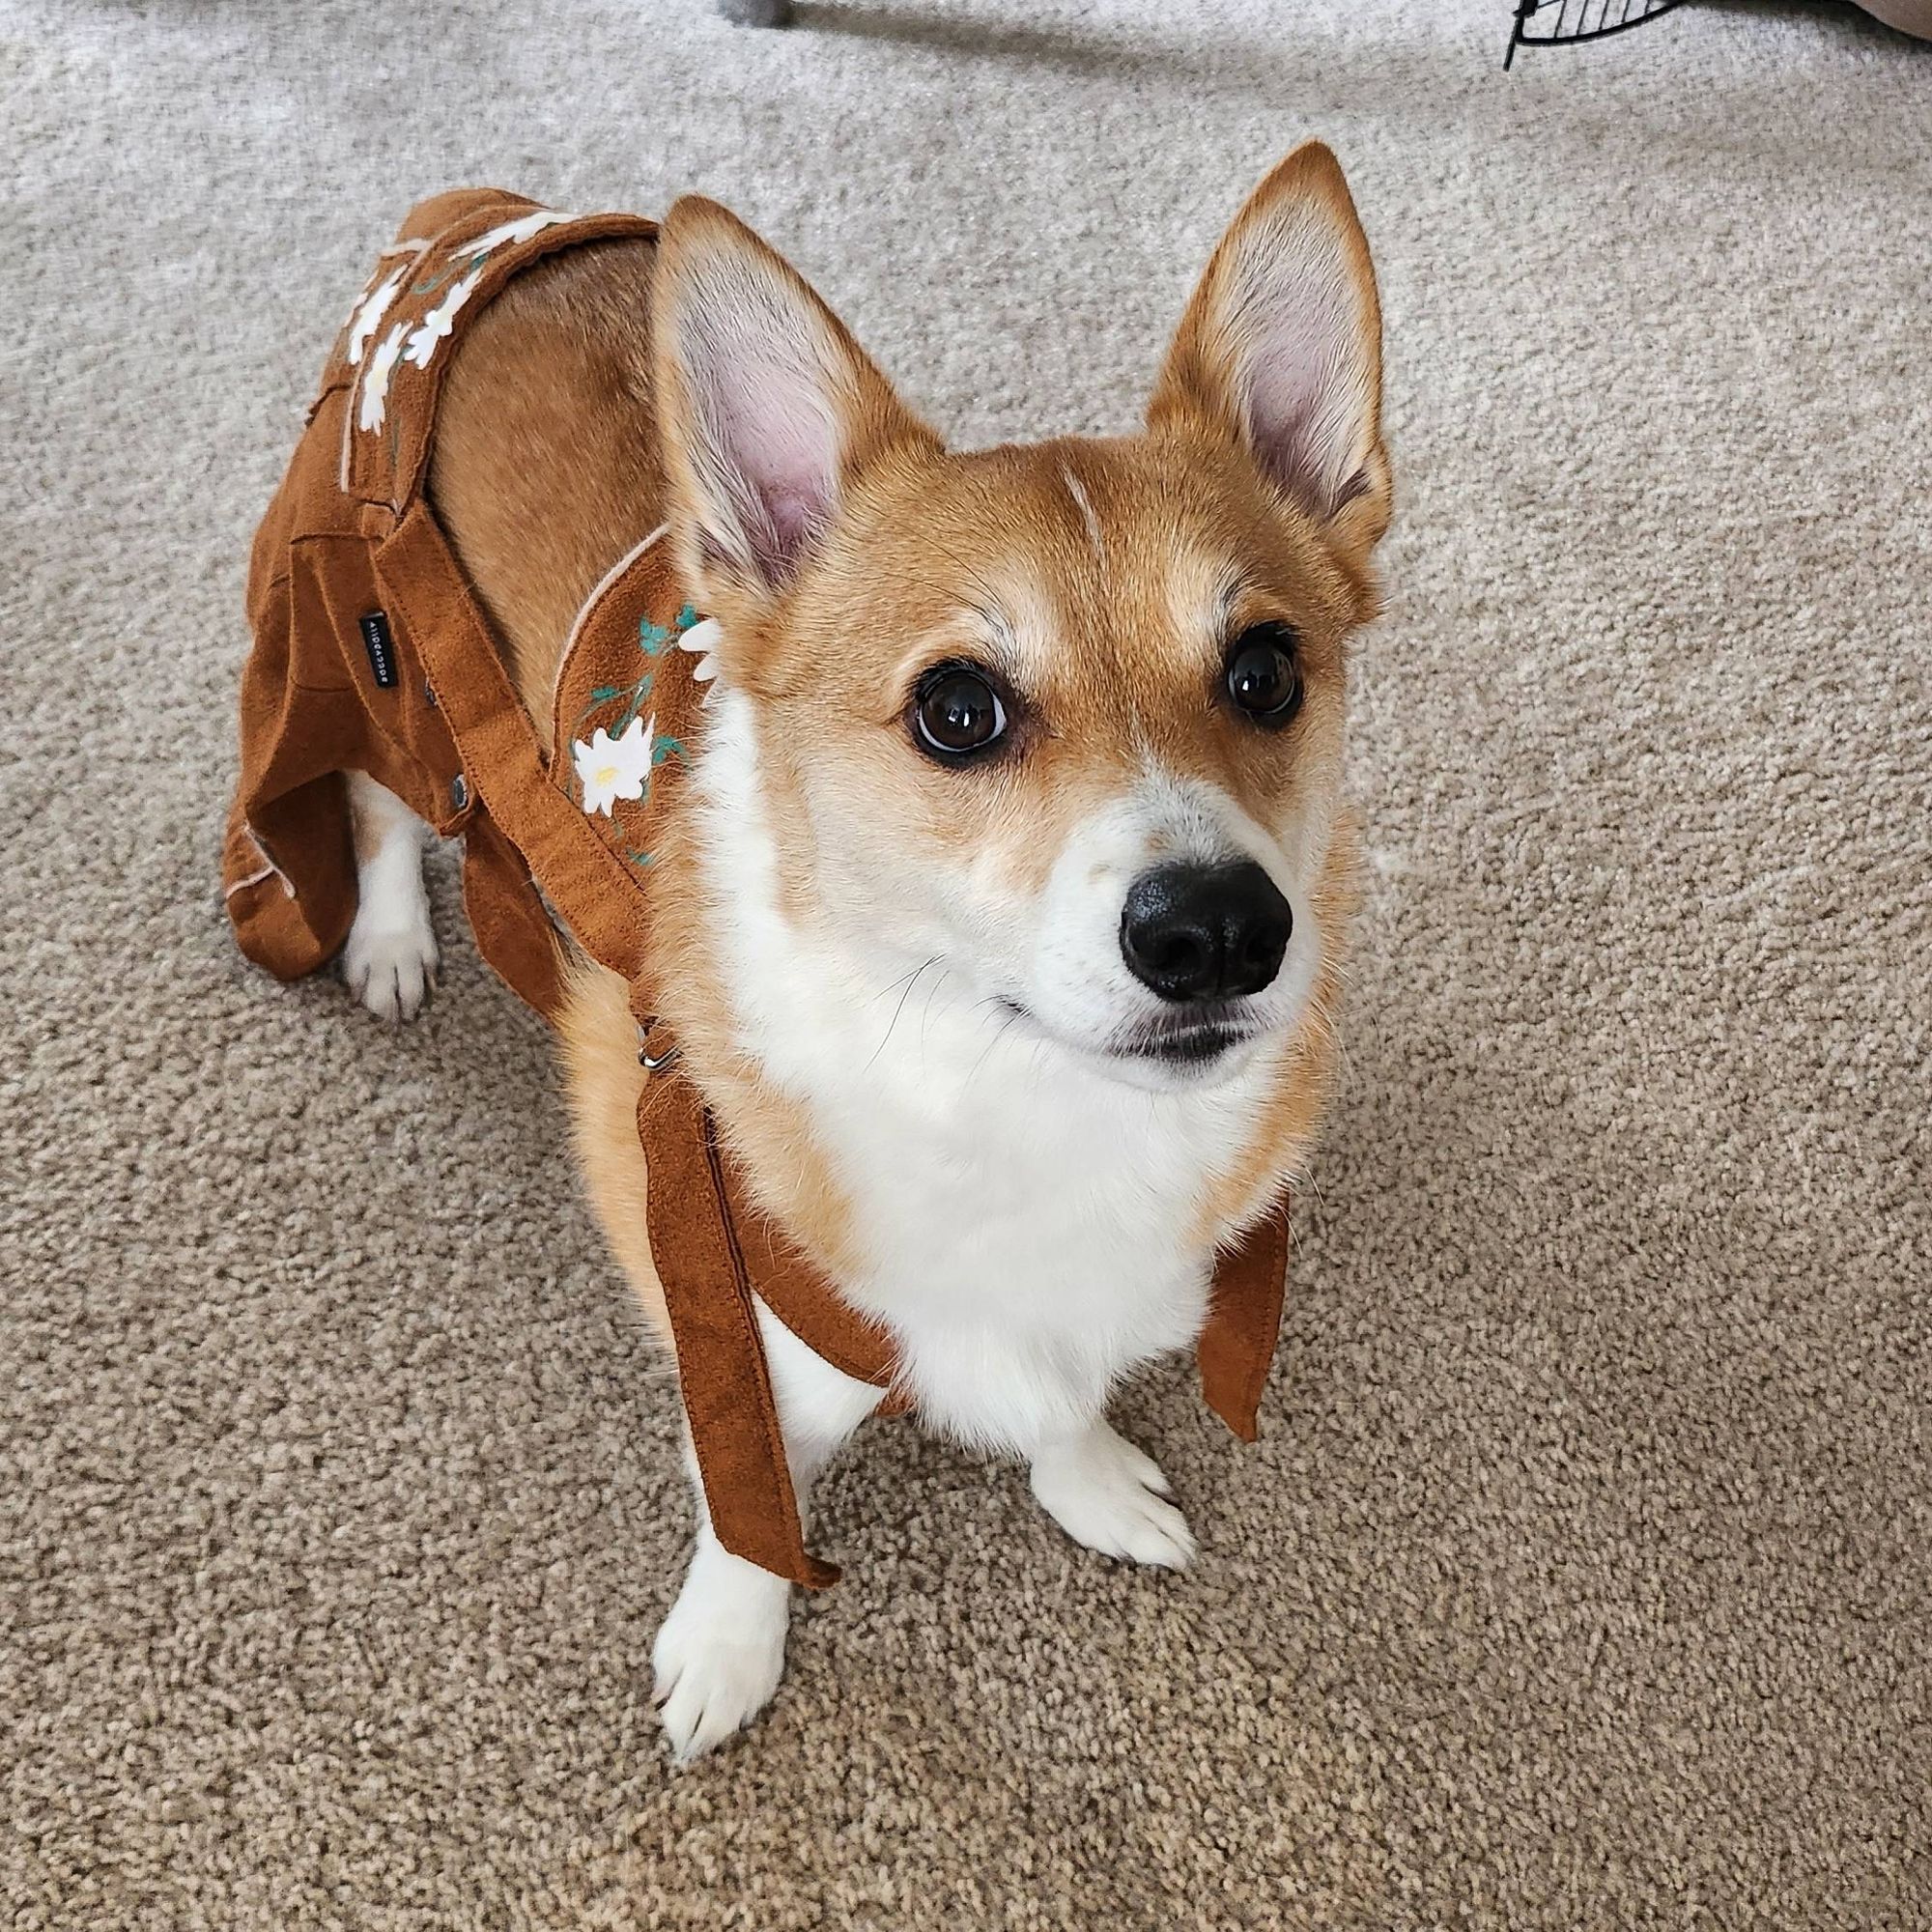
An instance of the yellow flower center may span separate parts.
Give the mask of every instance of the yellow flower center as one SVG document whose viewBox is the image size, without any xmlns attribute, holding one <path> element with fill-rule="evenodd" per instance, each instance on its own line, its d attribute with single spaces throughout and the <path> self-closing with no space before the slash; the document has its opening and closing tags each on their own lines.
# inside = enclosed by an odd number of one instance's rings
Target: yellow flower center
<svg viewBox="0 0 1932 1932">
<path fill-rule="evenodd" d="M 598 769 L 594 775 L 596 783 L 601 786 L 613 785 L 618 776 L 618 768 L 614 765 L 607 765 Z"/>
</svg>

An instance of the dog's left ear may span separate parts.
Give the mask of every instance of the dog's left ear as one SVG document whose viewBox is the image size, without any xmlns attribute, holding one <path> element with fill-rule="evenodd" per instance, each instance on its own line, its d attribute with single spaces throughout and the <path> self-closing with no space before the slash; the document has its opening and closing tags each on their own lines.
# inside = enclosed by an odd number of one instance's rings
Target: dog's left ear
<svg viewBox="0 0 1932 1932">
<path fill-rule="evenodd" d="M 678 560 L 696 603 L 725 620 L 725 632 L 769 613 L 836 528 L 844 497 L 865 469 L 897 448 L 938 449 L 938 439 L 906 409 L 838 319 L 788 264 L 727 210 L 699 196 L 676 202 L 662 225 L 651 315 L 655 401 L 669 470 L 672 532 Z"/>
<path fill-rule="evenodd" d="M 1236 218 L 1210 259 L 1174 339 L 1148 414 L 1151 428 L 1183 421 L 1232 439 L 1251 454 L 1264 477 L 1345 554 L 1363 559 L 1388 527 L 1391 506 L 1390 469 L 1380 432 L 1380 325 L 1378 300 L 1369 249 L 1338 161 L 1326 146 L 1312 141 L 1296 149 L 1263 181 Z"/>
</svg>

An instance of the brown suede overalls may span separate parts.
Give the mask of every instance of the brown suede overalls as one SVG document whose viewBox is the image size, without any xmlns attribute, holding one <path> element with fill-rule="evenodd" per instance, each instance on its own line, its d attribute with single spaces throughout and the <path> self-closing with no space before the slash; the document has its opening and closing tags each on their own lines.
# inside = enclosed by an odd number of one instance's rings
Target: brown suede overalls
<svg viewBox="0 0 1932 1932">
<path fill-rule="evenodd" d="M 425 492 L 440 385 L 463 329 L 513 274 L 556 249 L 614 238 L 651 239 L 654 223 L 629 215 L 565 216 L 497 190 L 462 190 L 421 204 L 386 250 L 330 353 L 305 432 L 253 544 L 246 606 L 254 639 L 241 687 L 242 773 L 224 841 L 223 887 L 238 940 L 247 955 L 285 980 L 315 971 L 341 948 L 357 901 L 344 771 L 360 770 L 386 786 L 441 835 L 463 838 L 465 902 L 483 957 L 536 1011 L 554 1019 L 562 994 L 558 923 L 581 950 L 629 981 L 647 1075 L 637 1120 L 648 1169 L 648 1236 L 669 1316 L 686 1415 L 714 1529 L 726 1549 L 803 1585 L 824 1586 L 838 1573 L 807 1552 L 754 1313 L 754 1296 L 821 1357 L 894 1396 L 891 1338 L 856 1311 L 748 1194 L 643 981 L 652 840 L 677 801 L 701 731 L 701 622 L 675 581 L 662 532 L 614 564 L 577 618 L 557 680 L 554 714 L 541 736 L 513 690 L 483 612 L 438 523 Z M 1242 1439 L 1251 1440 L 1279 1321 L 1289 1235 L 1286 1199 L 1219 1257 L 1198 1359 L 1206 1399 Z"/>
</svg>

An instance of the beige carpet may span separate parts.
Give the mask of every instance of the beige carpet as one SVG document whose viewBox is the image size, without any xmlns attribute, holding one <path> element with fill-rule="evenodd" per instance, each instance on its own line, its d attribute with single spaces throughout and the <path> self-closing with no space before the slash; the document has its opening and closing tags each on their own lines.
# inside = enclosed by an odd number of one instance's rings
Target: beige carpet
<svg viewBox="0 0 1932 1932">
<path fill-rule="evenodd" d="M 1925 1421 L 1932 1283 L 1926 1142 L 1932 878 L 1932 53 L 1836 8 L 1692 7 L 1622 41 L 1499 65 L 1507 2 L 820 4 L 788 38 L 728 31 L 693 1 L 4 0 L 0 529 L 5 1056 L 0 1065 L 0 1924 L 69 1929 L 726 1927 L 1921 1928 L 1932 1924 L 1932 1446 Z M 1206 1548 L 1189 1577 L 1130 1575 L 1073 1549 L 1031 1506 L 1020 1477 L 880 1425 L 825 1486 L 822 1539 L 849 1578 L 799 1615 L 787 1688 L 760 1730 L 684 1776 L 668 1775 L 648 1700 L 647 1652 L 688 1534 L 668 1388 L 576 1195 L 544 1038 L 460 938 L 443 867 L 447 980 L 427 1023 L 388 1032 L 325 982 L 279 990 L 230 950 L 214 892 L 246 539 L 290 446 L 327 337 L 401 209 L 440 185 L 491 180 L 572 206 L 657 207 L 688 185 L 724 195 L 796 256 L 935 416 L 970 440 L 1126 424 L 1212 236 L 1268 161 L 1312 131 L 1345 156 L 1383 270 L 1402 516 L 1387 555 L 1393 609 L 1358 660 L 1354 773 L 1376 853 L 1345 1094 L 1309 1208 L 1264 1443 L 1244 1452 L 1205 1420 L 1178 1365 L 1121 1405 L 1177 1479 Z"/>
</svg>

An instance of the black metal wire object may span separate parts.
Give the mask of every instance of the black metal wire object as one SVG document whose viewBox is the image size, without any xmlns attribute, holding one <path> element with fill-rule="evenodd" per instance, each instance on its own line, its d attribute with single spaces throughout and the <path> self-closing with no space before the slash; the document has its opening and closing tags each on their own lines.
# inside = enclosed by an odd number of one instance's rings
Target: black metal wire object
<svg viewBox="0 0 1932 1932">
<path fill-rule="evenodd" d="M 1504 63 L 1507 71 L 1519 46 L 1572 43 L 1603 38 L 1641 24 L 1674 9 L 1682 0 L 1519 0 Z"/>
</svg>

